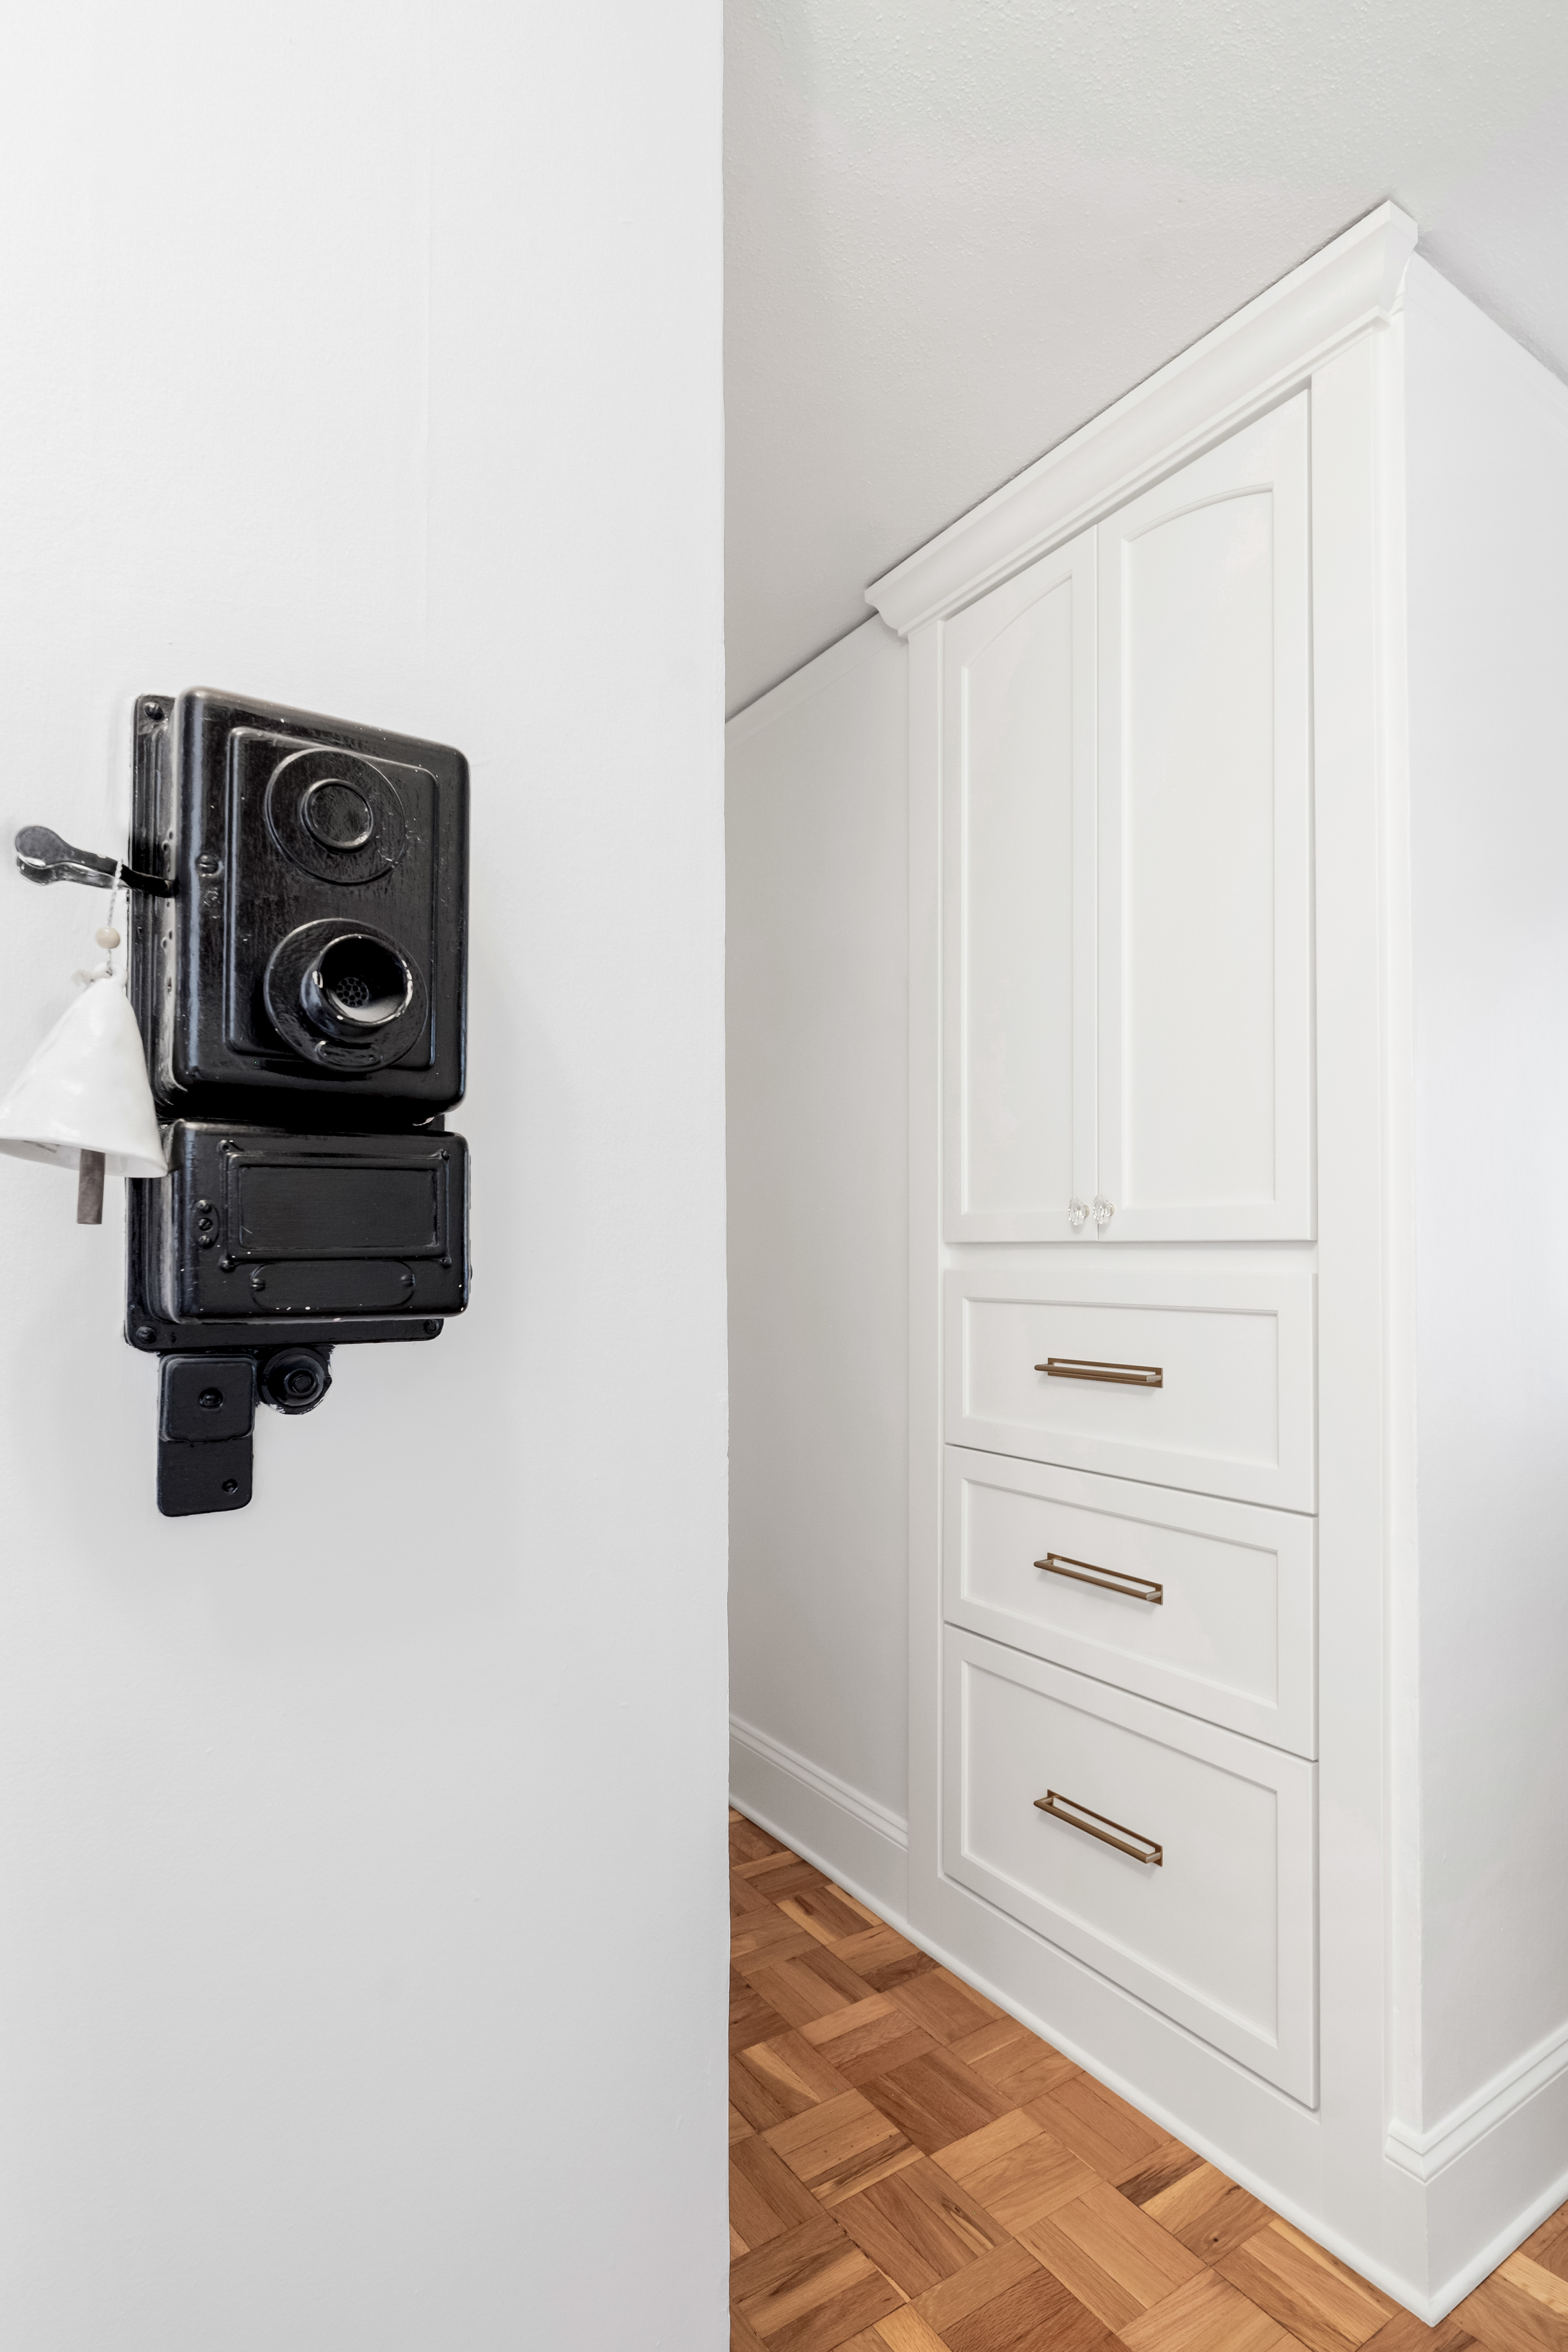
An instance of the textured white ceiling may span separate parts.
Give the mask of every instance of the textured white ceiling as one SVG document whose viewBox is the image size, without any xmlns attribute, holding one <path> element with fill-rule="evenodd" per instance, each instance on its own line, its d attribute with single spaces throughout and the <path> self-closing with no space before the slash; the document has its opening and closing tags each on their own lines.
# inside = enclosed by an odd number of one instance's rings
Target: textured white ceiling
<svg viewBox="0 0 1568 2352">
<path fill-rule="evenodd" d="M 731 709 L 742 706 L 866 616 L 865 584 L 1385 196 L 1415 215 L 1428 257 L 1559 371 L 1568 375 L 1568 6 L 1563 0 L 727 0 L 729 646 Z"/>
</svg>

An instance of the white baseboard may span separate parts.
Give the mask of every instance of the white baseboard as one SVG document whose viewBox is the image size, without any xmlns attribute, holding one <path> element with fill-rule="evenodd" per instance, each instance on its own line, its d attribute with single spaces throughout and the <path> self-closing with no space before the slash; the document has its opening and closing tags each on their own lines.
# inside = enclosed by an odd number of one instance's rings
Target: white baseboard
<svg viewBox="0 0 1568 2352">
<path fill-rule="evenodd" d="M 1388 2158 L 1424 2182 L 1432 2180 L 1479 2140 L 1568 2070 L 1568 2027 L 1564 2027 L 1526 2053 L 1517 2063 L 1493 2079 L 1429 2131 L 1418 2135 L 1395 2119 L 1388 2130 Z"/>
<path fill-rule="evenodd" d="M 1395 2120 L 1389 2127 L 1384 2151 L 1389 2161 L 1422 2183 L 1427 2193 L 1428 2227 L 1434 2246 L 1469 2242 L 1474 2251 L 1458 2263 L 1433 2294 L 1430 2319 L 1446 2313 L 1509 2255 L 1568 2195 L 1568 2029 L 1545 2039 L 1422 2135 Z"/>
<path fill-rule="evenodd" d="M 1455 2271 L 1430 2298 L 1422 2315 L 1433 2327 L 1499 2266 L 1552 2214 L 1568 2200 L 1568 2174 L 1564 2174 L 1536 2196 L 1533 2203 L 1510 2218 L 1489 2243 Z"/>
<path fill-rule="evenodd" d="M 907 1908 L 907 1822 L 879 1802 L 765 1734 L 732 1717 L 731 1722 L 731 1793 L 734 1806 L 882 1913 L 901 1921 Z"/>
</svg>

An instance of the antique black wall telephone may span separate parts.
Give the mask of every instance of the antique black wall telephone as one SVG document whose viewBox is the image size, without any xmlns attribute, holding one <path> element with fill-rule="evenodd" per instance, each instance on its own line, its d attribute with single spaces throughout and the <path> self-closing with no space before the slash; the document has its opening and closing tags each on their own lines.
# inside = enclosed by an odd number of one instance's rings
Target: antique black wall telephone
<svg viewBox="0 0 1568 2352">
<path fill-rule="evenodd" d="M 255 1396 L 290 1414 L 311 1410 L 327 1392 L 333 1345 L 433 1339 L 468 1302 L 468 1147 L 443 1121 L 465 1089 L 468 769 L 454 749 L 204 689 L 136 702 L 132 840 L 120 878 L 130 890 L 130 992 L 167 1142 L 168 1177 L 127 1181 L 127 1341 L 161 1359 L 157 1500 L 165 1515 L 238 1509 L 250 1500 Z M 32 879 L 112 886 L 117 861 L 74 849 L 40 826 L 16 835 L 17 864 Z"/>
</svg>

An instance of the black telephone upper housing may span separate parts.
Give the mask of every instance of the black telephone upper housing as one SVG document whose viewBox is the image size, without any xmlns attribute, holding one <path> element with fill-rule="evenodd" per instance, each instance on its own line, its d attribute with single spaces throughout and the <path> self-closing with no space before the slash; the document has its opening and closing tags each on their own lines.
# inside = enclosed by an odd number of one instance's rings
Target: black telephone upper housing
<svg viewBox="0 0 1568 2352">
<path fill-rule="evenodd" d="M 190 1118 L 244 1112 L 306 1125 L 373 1125 L 444 1111 L 462 1097 L 465 1070 L 468 772 L 464 756 L 448 747 L 198 688 L 176 699 L 146 695 L 137 703 L 132 863 L 169 876 L 175 887 L 168 899 L 140 898 L 132 977 L 160 1103 Z M 277 1097 L 275 1109 L 258 1112 L 258 1097 Z"/>
</svg>

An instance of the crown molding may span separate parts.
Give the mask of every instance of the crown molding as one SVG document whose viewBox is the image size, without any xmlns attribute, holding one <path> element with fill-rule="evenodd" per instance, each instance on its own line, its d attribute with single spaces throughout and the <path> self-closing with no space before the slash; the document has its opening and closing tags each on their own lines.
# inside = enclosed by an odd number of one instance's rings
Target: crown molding
<svg viewBox="0 0 1568 2352">
<path fill-rule="evenodd" d="M 725 723 L 726 749 L 734 749 L 805 699 L 857 667 L 876 651 L 878 644 L 889 642 L 876 614 L 871 615 L 729 717 Z"/>
<path fill-rule="evenodd" d="M 866 598 L 900 635 L 950 612 L 1029 561 L 1163 470 L 1301 381 L 1348 341 L 1392 316 L 1418 232 L 1414 219 L 1387 202 L 1137 386 L 869 587 Z"/>
</svg>

